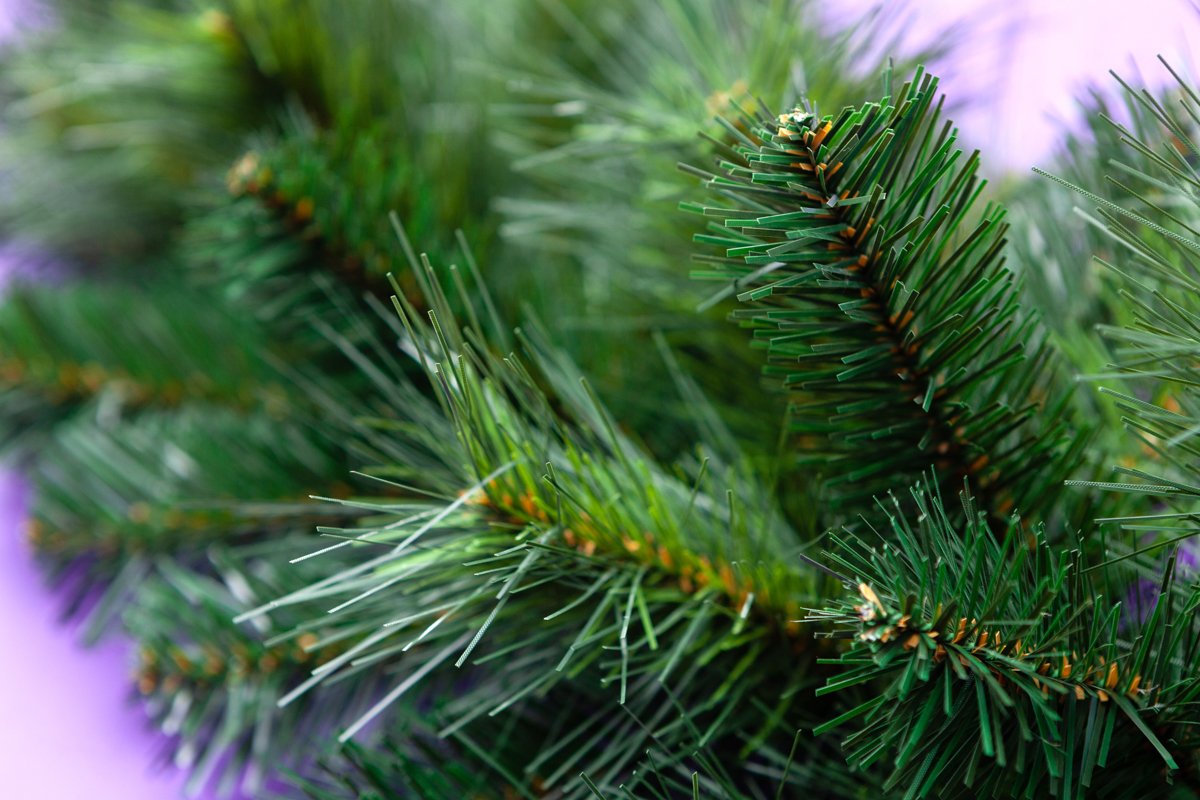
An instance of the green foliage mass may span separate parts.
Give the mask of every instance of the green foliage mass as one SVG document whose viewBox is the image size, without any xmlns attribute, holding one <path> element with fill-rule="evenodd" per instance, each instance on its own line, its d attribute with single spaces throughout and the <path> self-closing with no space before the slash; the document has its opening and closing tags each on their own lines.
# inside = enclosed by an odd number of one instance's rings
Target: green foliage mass
<svg viewBox="0 0 1200 800">
<path fill-rule="evenodd" d="M 1196 526 L 1200 426 L 1197 132 L 1200 98 L 1186 81 L 1158 94 L 1124 86 L 1124 124 L 1104 118 L 1119 101 L 1093 96 L 1090 135 L 1071 139 L 1049 174 L 998 192 L 979 177 L 980 154 L 961 154 L 934 80 L 915 61 L 938 59 L 938 46 L 883 70 L 897 31 L 888 12 L 865 17 L 853 35 L 830 31 L 809 1 L 685 2 L 240 0 L 61 2 L 54 25 L 0 55 L 1 170 L 14 188 L 0 203 L 0 230 L 50 248 L 68 263 L 61 282 L 9 287 L 0 304 L 0 445 L 35 484 L 30 536 L 70 615 L 85 618 L 88 639 L 119 631 L 137 641 L 136 687 L 191 790 L 293 797 L 701 798 L 1192 797 L 1199 795 Z"/>
</svg>

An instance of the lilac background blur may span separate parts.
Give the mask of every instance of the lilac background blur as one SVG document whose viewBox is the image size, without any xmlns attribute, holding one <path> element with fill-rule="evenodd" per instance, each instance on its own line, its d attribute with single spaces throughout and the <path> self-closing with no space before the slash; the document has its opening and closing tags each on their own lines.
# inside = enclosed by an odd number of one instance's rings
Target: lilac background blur
<svg viewBox="0 0 1200 800">
<path fill-rule="evenodd" d="M 965 146 L 981 148 L 984 170 L 994 176 L 1008 169 L 1026 176 L 1033 165 L 1046 165 L 1066 125 L 1078 122 L 1075 99 L 1090 84 L 1108 91 L 1117 85 L 1108 74 L 1110 69 L 1127 79 L 1141 75 L 1149 86 L 1163 85 L 1171 78 L 1155 59 L 1161 54 L 1186 76 L 1197 76 L 1190 53 L 1200 60 L 1200 14 L 1188 0 L 1140 0 L 1134 5 L 1116 0 L 911 0 L 907 40 L 914 44 L 930 37 L 948 24 L 966 20 L 972 36 L 960 44 L 941 86 L 953 103 L 967 103 L 955 116 Z M 905 4 L 894 0 L 838 0 L 833 18 L 848 18 L 880 5 L 888 9 Z"/>
<path fill-rule="evenodd" d="M 0 663 L 0 798 L 7 800 L 166 800 L 180 796 L 182 782 L 177 772 L 153 769 L 161 743 L 147 727 L 138 706 L 130 701 L 128 644 L 114 641 L 92 650 L 80 649 L 75 632 L 57 625 L 57 599 L 43 586 L 21 532 L 27 499 L 18 477 L 0 471 L 0 642 L 7 644 Z M 942 86 L 953 97 L 972 99 L 958 118 L 966 144 L 983 148 L 986 168 L 994 175 L 1004 169 L 1026 172 L 1034 164 L 1045 163 L 1065 122 L 1075 119 L 1073 96 L 1088 79 L 1109 86 L 1106 71 L 1111 68 L 1131 76 L 1135 62 L 1150 83 L 1162 83 L 1163 71 L 1152 60 L 1160 52 L 1181 68 L 1191 65 L 1186 52 L 1200 53 L 1200 16 L 1183 0 L 1140 0 L 1135 11 L 1119 0 L 1010 0 L 1001 4 L 988 0 L 922 0 L 912 4 L 909 39 L 915 43 L 972 10 L 974 34 L 953 65 L 954 73 Z M 18 0 L 0 0 L 0 42 L 19 29 Z M 0 283 L 29 259 L 18 249 L 0 247 Z M 848 16 L 877 4 L 877 0 L 841 0 L 837 14 Z"/>
</svg>

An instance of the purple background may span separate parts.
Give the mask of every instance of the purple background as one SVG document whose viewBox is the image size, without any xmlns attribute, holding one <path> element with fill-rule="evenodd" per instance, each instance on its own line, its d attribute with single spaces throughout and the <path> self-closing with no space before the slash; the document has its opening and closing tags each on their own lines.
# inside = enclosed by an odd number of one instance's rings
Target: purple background
<svg viewBox="0 0 1200 800">
<path fill-rule="evenodd" d="M 139 706 L 130 703 L 129 648 L 125 642 L 109 642 L 93 649 L 83 649 L 75 632 L 58 624 L 56 598 L 48 592 L 32 562 L 22 531 L 26 496 L 22 482 L 12 472 L 0 475 L 0 642 L 6 643 L 0 669 L 0 797 L 23 800 L 160 800 L 181 796 L 182 773 L 154 768 L 160 741 L 151 733 Z"/>
<path fill-rule="evenodd" d="M 1127 79 L 1142 75 L 1148 85 L 1162 85 L 1171 79 L 1155 58 L 1160 54 L 1186 76 L 1196 76 L 1189 53 L 1200 55 L 1200 13 L 1186 0 L 1140 0 L 1134 5 L 1116 0 L 915 0 L 907 4 L 893 0 L 840 0 L 833 18 L 848 18 L 878 6 L 890 10 L 906 6 L 908 41 L 915 44 L 933 35 L 949 23 L 964 21 L 971 26 L 971 37 L 958 48 L 942 87 L 952 102 L 968 103 L 956 116 L 966 146 L 981 148 L 985 170 L 996 176 L 1007 169 L 1025 175 L 1033 165 L 1046 165 L 1065 126 L 1078 119 L 1074 100 L 1085 86 L 1097 85 L 1106 90 L 1116 85 L 1108 73 L 1110 69 Z"/>
<path fill-rule="evenodd" d="M 167 800 L 179 796 L 183 780 L 178 772 L 153 768 L 162 743 L 147 726 L 136 702 L 131 702 L 129 645 L 115 641 L 87 651 L 79 647 L 77 633 L 57 624 L 57 600 L 42 582 L 22 534 L 27 497 L 18 476 L 0 471 L 0 642 L 6 644 L 0 667 L 0 797 L 29 800 Z M 955 74 L 942 85 L 954 97 L 972 100 L 959 119 L 967 143 L 984 149 L 985 162 L 993 174 L 1007 168 L 1023 173 L 1036 163 L 1045 163 L 1065 122 L 1074 118 L 1073 94 L 1089 79 L 1107 85 L 1107 69 L 1133 75 L 1129 54 L 1135 53 L 1150 83 L 1160 83 L 1164 73 L 1152 60 L 1159 52 L 1186 69 L 1188 43 L 1200 44 L 1200 15 L 1183 0 L 1141 0 L 1135 10 L 1116 0 L 1011 0 L 1001 5 L 981 0 L 921 0 L 911 12 L 910 39 L 915 42 L 971 10 L 976 32 L 954 65 Z M 0 42 L 19 28 L 18 0 L 0 0 Z M 23 259 L 19 251 L 0 247 L 0 284 Z M 839 13 L 849 14 L 875 5 L 876 0 L 842 0 Z"/>
</svg>

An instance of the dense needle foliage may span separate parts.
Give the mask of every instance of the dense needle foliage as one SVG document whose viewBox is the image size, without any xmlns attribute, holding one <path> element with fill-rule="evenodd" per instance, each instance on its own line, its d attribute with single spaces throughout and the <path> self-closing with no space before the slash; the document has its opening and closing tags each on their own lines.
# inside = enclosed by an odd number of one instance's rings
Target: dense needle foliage
<svg viewBox="0 0 1200 800">
<path fill-rule="evenodd" d="M 1122 83 L 1088 101 L 1089 126 L 1045 172 L 1002 194 L 980 177 L 981 154 L 962 152 L 933 76 L 941 49 L 885 66 L 896 24 L 884 10 L 839 35 L 803 0 L 656 2 L 335 0 L 58 0 L 52 23 L 0 54 L 2 231 L 61 260 L 53 280 L 13 284 L 0 301 L 0 449 L 35 485 L 30 541 L 89 639 L 119 631 L 138 642 L 135 687 L 190 787 L 260 797 L 728 798 L 1198 797 L 1198 740 L 1200 421 L 1200 95 L 1182 76 L 1157 94 Z"/>
</svg>

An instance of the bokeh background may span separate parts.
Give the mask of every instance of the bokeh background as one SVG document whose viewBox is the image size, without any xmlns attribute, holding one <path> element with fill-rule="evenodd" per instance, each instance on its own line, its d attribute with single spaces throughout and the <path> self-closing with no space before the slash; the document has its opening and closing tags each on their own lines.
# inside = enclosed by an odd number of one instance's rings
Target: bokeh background
<svg viewBox="0 0 1200 800">
<path fill-rule="evenodd" d="M 117 640 L 83 650 L 76 631 L 59 624 L 57 599 L 43 586 L 22 535 L 26 496 L 19 475 L 0 471 L 0 643 L 9 644 L 0 655 L 0 797 L 21 800 L 145 800 L 179 797 L 182 777 L 160 759 L 161 741 L 149 730 L 129 690 L 129 645 Z M 1141 74 L 1153 85 L 1164 76 L 1153 60 L 1160 54 L 1192 73 L 1190 53 L 1200 53 L 1200 12 L 1183 0 L 1141 0 L 1135 11 L 1119 0 L 923 0 L 909 5 L 904 37 L 912 46 L 938 35 L 954 22 L 964 21 L 968 45 L 959 48 L 942 86 L 960 107 L 957 116 L 966 144 L 983 149 L 986 168 L 995 177 L 1026 172 L 1034 165 L 1048 163 L 1063 132 L 1078 124 L 1076 100 L 1089 84 L 1110 85 L 1109 68 L 1127 75 Z M 29 25 L 51 24 L 24 0 L 0 0 L 0 48 Z M 0 243 L 0 288 L 15 273 L 48 267 L 16 243 Z M 841 0 L 828 22 L 835 26 L 878 3 L 865 0 Z"/>
</svg>

